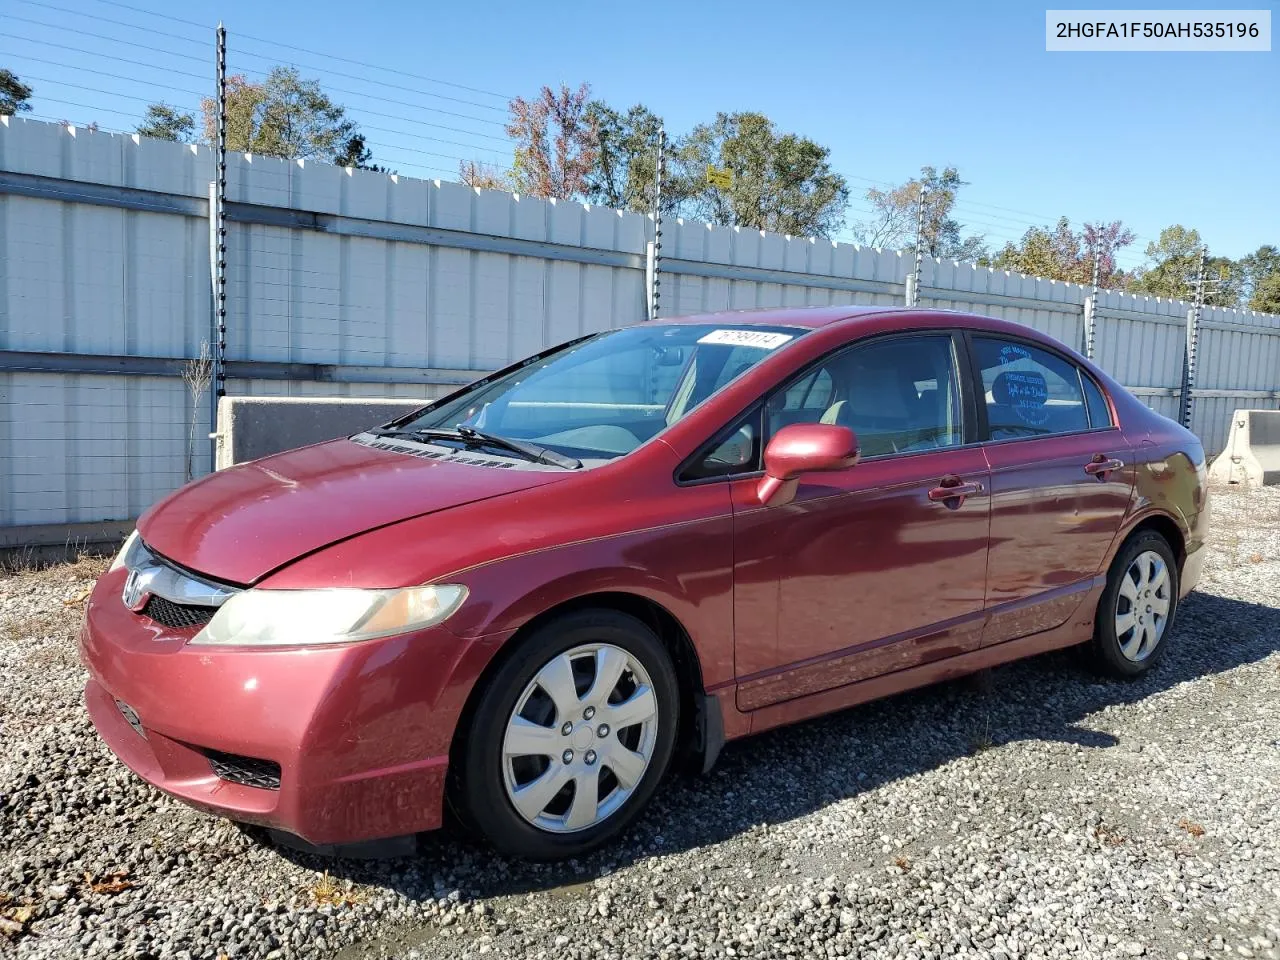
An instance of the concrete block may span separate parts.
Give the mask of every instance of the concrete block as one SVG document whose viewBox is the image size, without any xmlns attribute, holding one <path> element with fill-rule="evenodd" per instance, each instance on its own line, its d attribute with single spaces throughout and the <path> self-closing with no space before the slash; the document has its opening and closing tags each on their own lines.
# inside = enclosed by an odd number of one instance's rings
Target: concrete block
<svg viewBox="0 0 1280 960">
<path fill-rule="evenodd" d="M 216 469 L 220 469 L 294 448 L 354 434 L 396 418 L 426 405 L 426 399 L 321 398 L 301 397 L 240 397 L 222 397 L 219 403 Z"/>
<path fill-rule="evenodd" d="M 1280 410 L 1242 409 L 1234 412 L 1225 449 L 1213 462 L 1209 472 L 1210 480 L 1223 483 L 1240 484 L 1252 487 L 1280 484 Z"/>
</svg>

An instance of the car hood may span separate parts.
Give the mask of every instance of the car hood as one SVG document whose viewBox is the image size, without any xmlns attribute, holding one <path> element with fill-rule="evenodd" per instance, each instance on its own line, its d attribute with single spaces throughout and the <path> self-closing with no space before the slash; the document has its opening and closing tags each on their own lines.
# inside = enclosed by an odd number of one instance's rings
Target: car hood
<svg viewBox="0 0 1280 960">
<path fill-rule="evenodd" d="M 570 472 L 504 467 L 507 461 L 493 461 L 486 466 L 449 459 L 426 459 L 401 451 L 381 449 L 344 439 L 298 449 L 220 471 L 177 490 L 145 512 L 137 524 L 141 538 L 154 551 L 191 570 L 228 583 L 250 584 L 296 559 L 335 542 L 395 522 L 561 480 Z"/>
</svg>

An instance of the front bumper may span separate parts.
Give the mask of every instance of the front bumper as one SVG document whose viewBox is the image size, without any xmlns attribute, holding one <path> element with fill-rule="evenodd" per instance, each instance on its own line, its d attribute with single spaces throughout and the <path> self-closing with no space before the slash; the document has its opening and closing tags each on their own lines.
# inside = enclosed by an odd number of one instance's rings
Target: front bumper
<svg viewBox="0 0 1280 960">
<path fill-rule="evenodd" d="M 288 832 L 314 845 L 347 844 L 435 829 L 441 824 L 449 748 L 467 693 L 491 651 L 486 642 L 462 640 L 443 627 L 377 640 L 328 647 L 263 649 L 192 647 L 188 642 L 195 630 L 172 630 L 128 610 L 119 598 L 126 574 L 122 569 L 101 577 L 90 598 L 80 639 L 82 659 L 90 674 L 84 695 L 89 713 L 104 742 L 137 774 L 160 789 L 206 811 Z M 278 790 L 234 783 L 215 775 L 208 751 L 272 761 L 280 767 Z M 117 699 L 134 710 L 146 737 L 131 726 Z"/>
</svg>

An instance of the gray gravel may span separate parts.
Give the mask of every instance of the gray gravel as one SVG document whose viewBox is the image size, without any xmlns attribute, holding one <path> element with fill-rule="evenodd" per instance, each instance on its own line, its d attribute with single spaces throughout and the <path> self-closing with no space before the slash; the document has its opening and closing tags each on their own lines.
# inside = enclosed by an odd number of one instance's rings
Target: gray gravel
<svg viewBox="0 0 1280 960">
<path fill-rule="evenodd" d="M 548 867 L 508 862 L 455 835 L 433 836 L 420 857 L 376 863 L 320 860 L 276 850 L 253 833 L 193 811 L 141 784 L 97 742 L 78 698 L 83 677 L 73 649 L 81 598 L 101 565 L 91 562 L 0 578 L 0 955 L 27 957 L 691 957 L 1086 957 L 1280 957 L 1280 489 L 1250 494 L 1218 493 L 1213 558 L 1200 592 L 1183 605 L 1169 652 L 1155 673 L 1136 683 L 1099 682 L 1070 653 L 1054 654 L 729 746 L 710 777 L 678 776 L 623 844 L 588 861 Z"/>
</svg>

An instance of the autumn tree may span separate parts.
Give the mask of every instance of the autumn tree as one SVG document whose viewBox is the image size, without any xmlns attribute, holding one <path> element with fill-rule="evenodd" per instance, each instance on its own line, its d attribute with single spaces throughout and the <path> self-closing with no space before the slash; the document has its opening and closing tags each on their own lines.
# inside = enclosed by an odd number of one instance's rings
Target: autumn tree
<svg viewBox="0 0 1280 960">
<path fill-rule="evenodd" d="M 1127 286 L 1131 292 L 1174 299 L 1193 300 L 1196 292 L 1189 281 L 1196 279 L 1202 242 L 1198 231 L 1176 224 L 1162 229 L 1158 241 L 1149 243 L 1145 251 L 1147 263 L 1134 274 Z M 1205 254 L 1205 278 L 1213 282 L 1205 288 L 1205 304 L 1232 308 L 1238 304 L 1245 274 L 1240 264 L 1226 257 Z"/>
<path fill-rule="evenodd" d="M 295 67 L 275 67 L 262 83 L 253 83 L 241 74 L 228 78 L 226 100 L 226 141 L 228 149 L 288 159 L 306 159 L 369 167 L 372 157 L 354 122 L 347 118 L 345 108 L 333 102 L 315 79 L 304 79 Z M 217 130 L 217 102 L 212 98 L 205 98 L 202 103 L 204 137 L 206 142 L 214 142 Z"/>
<path fill-rule="evenodd" d="M 693 215 L 710 223 L 728 226 L 741 226 L 799 236 L 829 236 L 843 225 L 849 192 L 845 179 L 831 169 L 828 149 L 807 138 L 791 133 L 780 133 L 768 117 L 755 112 L 721 113 L 711 123 L 699 125 L 675 147 L 675 169 L 671 188 L 688 197 L 687 204 Z M 706 184 L 705 172 L 708 165 L 730 171 L 733 185 L 725 190 Z"/>
<path fill-rule="evenodd" d="M 498 190 L 509 192 L 517 192 L 509 171 L 496 165 L 476 160 L 464 160 L 459 162 L 459 177 L 462 183 L 477 189 Z"/>
<path fill-rule="evenodd" d="M 968 260 L 977 260 L 986 253 L 985 239 L 980 235 L 962 236 L 964 227 L 953 215 L 959 189 L 969 184 L 961 180 L 956 167 L 946 167 L 940 173 L 934 166 L 921 167 L 921 175 L 888 190 L 870 188 L 865 195 L 874 212 L 872 219 L 855 224 L 854 235 L 862 243 L 891 250 L 915 246 L 921 200 L 924 190 L 924 215 L 922 237 L 924 250 L 932 257 Z"/>
<path fill-rule="evenodd" d="M 551 199 L 572 199 L 585 197 L 588 189 L 588 178 L 595 167 L 599 152 L 596 130 L 588 109 L 589 85 L 583 82 L 576 91 L 563 84 L 556 91 L 546 85 L 532 101 L 519 96 L 510 102 L 511 117 L 506 130 L 516 144 L 510 182 L 516 192 Z"/>
<path fill-rule="evenodd" d="M 8 116 L 20 112 L 30 111 L 31 107 L 29 101 L 33 94 L 32 88 L 23 82 L 9 69 L 0 68 L 0 116 Z"/>
<path fill-rule="evenodd" d="M 1099 286 L 1109 288 L 1123 286 L 1124 277 L 1117 265 L 1115 253 L 1135 240 L 1134 234 L 1119 221 L 1103 224 L 1086 223 L 1081 231 L 1073 231 L 1067 217 L 1061 217 L 1054 227 L 1031 227 L 1017 244 L 1009 242 L 994 256 L 980 261 L 984 265 L 1045 278 L 1084 284 L 1091 284 L 1094 259 L 1098 260 Z"/>
<path fill-rule="evenodd" d="M 195 141 L 196 120 L 193 114 L 164 103 L 156 103 L 149 106 L 143 120 L 136 128 L 136 133 L 151 138 L 183 143 L 191 143 Z"/>
</svg>

